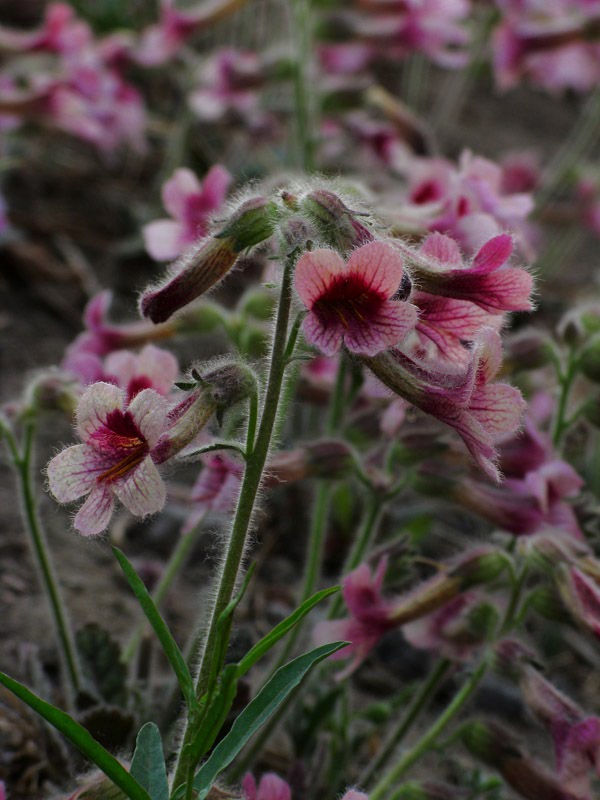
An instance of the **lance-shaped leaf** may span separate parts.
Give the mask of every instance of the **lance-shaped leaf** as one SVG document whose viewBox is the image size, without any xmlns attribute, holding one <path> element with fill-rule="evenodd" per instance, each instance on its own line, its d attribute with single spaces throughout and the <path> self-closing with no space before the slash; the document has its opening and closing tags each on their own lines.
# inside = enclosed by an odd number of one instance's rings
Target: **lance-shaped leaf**
<svg viewBox="0 0 600 800">
<path fill-rule="evenodd" d="M 282 621 L 251 648 L 238 665 L 238 678 L 240 678 L 282 638 L 320 602 L 331 595 L 339 591 L 340 587 L 336 586 L 317 592 L 306 600 L 291 614 Z"/>
<path fill-rule="evenodd" d="M 126 557 L 118 548 L 112 547 L 113 551 L 129 584 L 156 634 L 169 661 L 174 671 L 189 710 L 195 709 L 196 703 L 193 682 L 188 666 L 166 623 L 160 614 L 140 577 Z"/>
<path fill-rule="evenodd" d="M 148 722 L 138 732 L 135 750 L 131 764 L 130 773 L 134 778 L 149 794 L 152 800 L 169 800 L 169 788 L 161 736 L 158 728 L 153 722 Z"/>
<path fill-rule="evenodd" d="M 43 700 L 17 681 L 0 672 L 0 682 L 8 689 L 60 732 L 132 800 L 153 800 L 146 791 L 124 767 L 77 722 L 64 712 Z"/>
<path fill-rule="evenodd" d="M 237 717 L 230 731 L 213 751 L 210 757 L 198 772 L 194 781 L 194 788 L 199 792 L 201 800 L 206 797 L 213 783 L 220 773 L 228 767 L 251 738 L 285 700 L 315 665 L 346 645 L 342 642 L 334 642 L 314 649 L 298 657 L 275 672 L 255 697 Z"/>
</svg>

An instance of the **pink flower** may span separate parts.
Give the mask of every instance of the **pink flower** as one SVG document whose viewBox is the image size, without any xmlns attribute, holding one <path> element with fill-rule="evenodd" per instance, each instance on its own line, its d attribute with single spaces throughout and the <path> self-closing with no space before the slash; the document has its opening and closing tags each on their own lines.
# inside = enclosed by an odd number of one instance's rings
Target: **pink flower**
<svg viewBox="0 0 600 800">
<path fill-rule="evenodd" d="M 355 789 L 348 789 L 341 799 L 342 800 L 369 800 L 368 795 Z"/>
<path fill-rule="evenodd" d="M 207 512 L 222 514 L 229 514 L 234 507 L 239 491 L 243 469 L 241 463 L 223 452 L 216 455 L 210 454 L 205 458 L 204 465 L 197 480 L 192 489 L 190 498 L 193 505 L 193 510 L 186 521 L 183 528 L 182 533 L 188 533 L 201 521 Z"/>
<path fill-rule="evenodd" d="M 101 382 L 93 385 L 83 394 L 76 412 L 77 430 L 84 444 L 68 447 L 52 459 L 48 466 L 49 489 L 59 503 L 69 503 L 87 495 L 86 500 L 75 517 L 74 527 L 86 536 L 98 535 L 108 526 L 114 507 L 114 495 L 136 516 L 144 517 L 161 510 L 165 502 L 165 487 L 153 459 L 153 454 L 168 425 L 166 400 L 151 389 L 142 390 L 128 405 L 123 391 L 113 385 Z"/>
<path fill-rule="evenodd" d="M 264 81 L 263 70 L 256 52 L 231 48 L 223 48 L 211 56 L 205 63 L 200 79 L 200 86 L 189 97 L 190 106 L 199 119 L 208 122 L 220 122 L 227 116 L 232 114 L 249 123 L 255 123 L 260 118 L 259 97 L 257 91 Z"/>
<path fill-rule="evenodd" d="M 472 348 L 471 358 L 467 368 L 459 371 L 435 370 L 405 354 L 402 350 L 396 348 L 371 358 L 362 358 L 365 364 L 390 389 L 418 408 L 456 430 L 479 465 L 494 480 L 500 480 L 496 445 L 505 435 L 518 429 L 525 406 L 520 391 L 506 384 L 492 382 L 501 367 L 501 339 L 496 331 L 486 328 L 479 332 Z"/>
<path fill-rule="evenodd" d="M 143 233 L 146 249 L 155 260 L 171 260 L 177 258 L 186 247 L 207 234 L 209 217 L 222 206 L 232 179 L 230 174 L 223 167 L 216 165 L 210 169 L 201 184 L 191 170 L 184 168 L 177 169 L 171 178 L 164 185 L 162 191 L 163 205 L 173 218 L 157 220 L 143 227 Z"/>
<path fill-rule="evenodd" d="M 161 395 L 167 397 L 171 392 L 179 372 L 178 360 L 172 354 L 153 345 L 147 344 L 138 355 L 126 350 L 118 351 L 108 355 L 104 363 L 104 380 L 114 383 L 125 390 L 128 403 L 140 392 L 145 389 L 152 389 Z"/>
<path fill-rule="evenodd" d="M 535 669 L 527 664 L 522 669 L 519 682 L 526 702 L 540 722 L 545 725 L 553 740 L 558 774 L 564 788 L 569 791 L 579 800 L 592 800 L 589 772 L 593 769 L 600 776 L 600 721 L 598 717 L 586 716 L 577 705 L 560 692 Z"/>
<path fill-rule="evenodd" d="M 0 26 L 0 50 L 22 51 L 45 50 L 57 53 L 66 53 L 78 50 L 89 43 L 92 39 L 92 32 L 88 25 L 83 21 L 77 18 L 74 10 L 68 3 L 52 2 L 46 8 L 45 17 L 41 26 L 33 31 L 22 31 Z"/>
<path fill-rule="evenodd" d="M 7 797 L 5 783 L 2 781 L 0 781 L 0 800 L 7 800 Z"/>
<path fill-rule="evenodd" d="M 387 559 L 382 558 L 373 574 L 367 564 L 362 564 L 343 579 L 343 597 L 351 616 L 349 618 L 318 623 L 314 633 L 314 639 L 319 643 L 338 641 L 350 641 L 349 645 L 333 655 L 332 660 L 354 657 L 340 677 L 345 677 L 358 667 L 385 633 L 396 627 L 398 623 L 392 620 L 393 604 L 383 598 L 382 588 L 387 568 Z"/>
<path fill-rule="evenodd" d="M 561 596 L 576 621 L 585 629 L 591 632 L 596 638 L 600 640 L 600 587 L 595 580 L 577 567 L 564 565 L 559 566 L 558 577 L 558 584 Z"/>
<path fill-rule="evenodd" d="M 428 293 L 471 302 L 491 313 L 529 310 L 533 307 L 530 298 L 533 286 L 533 279 L 530 273 L 522 269 L 511 267 L 507 264 L 513 250 L 512 238 L 505 233 L 491 239 L 482 246 L 468 265 L 464 263 L 458 245 L 453 239 L 438 233 L 432 233 L 424 242 L 415 261 L 415 276 L 421 288 Z"/>
<path fill-rule="evenodd" d="M 408 624 L 404 626 L 403 633 L 407 641 L 415 648 L 429 651 L 454 661 L 466 661 L 472 656 L 475 646 L 481 643 L 481 638 L 470 623 L 470 615 L 481 601 L 481 597 L 476 592 L 466 592 L 454 598 L 433 613 Z"/>
<path fill-rule="evenodd" d="M 262 776 L 260 782 L 257 787 L 255 778 L 251 773 L 247 773 L 242 782 L 242 787 L 245 800 L 291 800 L 291 789 L 288 783 L 273 773 L 267 773 Z"/>
<path fill-rule="evenodd" d="M 412 305 L 392 298 L 401 285 L 403 273 L 403 260 L 392 247 L 381 242 L 371 242 L 354 251 L 346 264 L 338 254 L 331 250 L 321 249 L 306 253 L 298 261 L 295 274 L 295 285 L 301 300 L 310 311 L 302 324 L 306 338 L 328 356 L 332 356 L 344 345 L 352 352 L 365 355 L 373 355 L 402 340 L 416 323 L 416 311 Z"/>
</svg>

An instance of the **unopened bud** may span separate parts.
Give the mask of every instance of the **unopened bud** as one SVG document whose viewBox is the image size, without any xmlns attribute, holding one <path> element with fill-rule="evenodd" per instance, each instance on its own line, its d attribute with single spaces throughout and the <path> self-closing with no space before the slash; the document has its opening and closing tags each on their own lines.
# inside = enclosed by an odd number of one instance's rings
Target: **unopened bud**
<svg viewBox="0 0 600 800">
<path fill-rule="evenodd" d="M 245 293 L 242 297 L 239 303 L 239 311 L 244 315 L 262 321 L 270 320 L 273 314 L 275 305 L 275 301 L 272 293 L 261 289 L 255 289 Z"/>
<path fill-rule="evenodd" d="M 299 216 L 295 216 L 286 220 L 280 227 L 279 232 L 282 245 L 281 250 L 288 255 L 299 250 L 305 250 L 309 242 L 316 238 L 316 231 L 307 220 Z"/>
<path fill-rule="evenodd" d="M 528 599 L 528 605 L 538 614 L 545 619 L 552 621 L 564 623 L 568 621 L 569 617 L 559 596 L 553 588 L 549 586 L 540 586 L 532 592 Z"/>
<path fill-rule="evenodd" d="M 505 364 L 509 365 L 514 371 L 536 369 L 548 364 L 552 356 L 552 346 L 547 336 L 536 330 L 526 330 L 509 337 L 506 342 L 505 357 Z"/>
<path fill-rule="evenodd" d="M 321 440 L 290 451 L 283 451 L 274 455 L 268 464 L 268 473 L 270 481 L 274 483 L 289 483 L 316 477 L 334 480 L 345 477 L 355 466 L 355 455 L 346 443 L 336 440 Z"/>
<path fill-rule="evenodd" d="M 226 319 L 227 312 L 216 304 L 208 301 L 203 301 L 177 318 L 174 323 L 177 332 L 182 334 L 199 333 L 208 333 L 212 332 L 220 326 Z"/>
<path fill-rule="evenodd" d="M 461 591 L 495 580 L 506 568 L 508 563 L 508 557 L 501 551 L 484 548 L 479 548 L 466 556 L 466 557 L 449 572 L 449 577 L 459 579 Z"/>
<path fill-rule="evenodd" d="M 302 201 L 301 206 L 303 210 L 316 224 L 321 235 L 327 243 L 344 253 L 354 248 L 372 241 L 374 237 L 371 231 L 360 219 L 360 214 L 349 209 L 337 195 L 327 190 L 316 190 L 307 195 Z"/>
<path fill-rule="evenodd" d="M 579 363 L 582 373 L 590 380 L 596 383 L 600 382 L 600 334 L 596 334 L 585 346 L 581 352 L 579 358 Z"/>
<path fill-rule="evenodd" d="M 566 314 L 559 323 L 558 328 L 558 332 L 564 342 L 572 346 L 579 345 L 587 340 L 589 336 L 600 332 L 600 305 L 596 304 L 592 304 L 585 306 L 576 308 Z"/>
<path fill-rule="evenodd" d="M 26 408 L 32 411 L 59 411 L 69 416 L 73 415 L 79 399 L 77 383 L 71 375 L 58 369 L 51 368 L 34 378 L 27 388 L 25 404 Z"/>
<path fill-rule="evenodd" d="M 239 207 L 226 222 L 224 227 L 218 232 L 214 234 L 214 238 L 221 240 L 227 240 L 236 254 L 248 249 L 268 239 L 274 231 L 274 223 L 277 216 L 277 207 L 275 203 L 262 197 L 256 197 L 244 202 Z"/>
</svg>

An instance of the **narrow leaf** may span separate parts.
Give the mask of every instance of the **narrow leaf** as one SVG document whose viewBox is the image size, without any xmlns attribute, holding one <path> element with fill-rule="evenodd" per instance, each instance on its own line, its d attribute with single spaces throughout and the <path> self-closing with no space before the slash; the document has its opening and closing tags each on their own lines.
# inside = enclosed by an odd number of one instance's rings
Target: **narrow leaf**
<svg viewBox="0 0 600 800">
<path fill-rule="evenodd" d="M 340 587 L 335 586 L 316 593 L 301 604 L 293 613 L 283 620 L 250 649 L 240 662 L 238 666 L 238 678 L 242 677 L 270 649 L 282 638 L 322 600 L 339 591 Z"/>
<path fill-rule="evenodd" d="M 152 800 L 169 800 L 169 788 L 161 736 L 158 728 L 153 722 L 148 722 L 140 730 L 137 737 L 135 750 L 131 764 L 130 773 L 149 794 Z"/>
<path fill-rule="evenodd" d="M 193 682 L 189 669 L 183 656 L 170 631 L 141 579 L 122 551 L 113 546 L 113 551 L 127 579 L 130 586 L 159 640 L 164 652 L 173 668 L 187 705 L 190 710 L 196 706 Z"/>
<path fill-rule="evenodd" d="M 224 737 L 198 772 L 194 781 L 194 788 L 200 792 L 200 800 L 204 799 L 215 780 L 222 771 L 228 767 L 255 733 L 299 684 L 312 667 L 346 645 L 341 641 L 316 648 L 300 656 L 278 670 L 262 688 L 256 696 L 237 717 L 229 733 Z"/>
<path fill-rule="evenodd" d="M 62 734 L 93 763 L 120 789 L 132 800 L 152 800 L 146 791 L 105 748 L 92 737 L 89 732 L 67 714 L 43 700 L 17 681 L 0 672 L 0 682 L 8 689 L 54 727 Z"/>
</svg>

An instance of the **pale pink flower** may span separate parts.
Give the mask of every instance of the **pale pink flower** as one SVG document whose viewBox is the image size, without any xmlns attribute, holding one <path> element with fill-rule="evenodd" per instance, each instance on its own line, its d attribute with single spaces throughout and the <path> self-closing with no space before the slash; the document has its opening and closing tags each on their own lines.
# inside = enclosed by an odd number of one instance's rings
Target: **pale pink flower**
<svg viewBox="0 0 600 800">
<path fill-rule="evenodd" d="M 485 327 L 478 333 L 472 348 L 470 361 L 466 369 L 456 371 L 432 369 L 426 364 L 415 360 L 397 347 L 371 358 L 363 358 L 364 362 L 386 386 L 416 407 L 451 427 L 460 435 L 475 460 L 490 477 L 499 480 L 497 443 L 509 433 L 518 430 L 525 407 L 524 400 L 518 390 L 506 384 L 493 382 L 501 366 L 501 341 L 497 331 Z"/>
<path fill-rule="evenodd" d="M 379 242 L 371 242 L 354 251 L 346 264 L 334 250 L 321 249 L 305 253 L 298 261 L 295 273 L 295 285 L 300 298 L 309 312 L 303 323 L 305 337 L 327 355 L 333 356 L 343 345 L 352 352 L 365 355 L 373 355 L 402 340 L 416 323 L 416 312 L 413 306 L 403 301 L 395 301 L 393 297 L 400 287 L 403 274 L 403 262 L 401 256 L 389 245 Z"/>
<path fill-rule="evenodd" d="M 208 454 L 204 459 L 204 465 L 197 480 L 192 489 L 190 499 L 193 505 L 193 509 L 186 521 L 182 530 L 184 534 L 192 530 L 203 518 L 207 512 L 219 514 L 227 514 L 232 511 L 239 493 L 243 471 L 243 465 L 239 462 L 224 452 L 217 454 Z"/>
<path fill-rule="evenodd" d="M 355 42 L 347 43 L 323 44 L 318 47 L 317 54 L 320 63 L 326 74 L 331 75 L 340 75 L 353 74 L 366 68 L 376 56 L 376 50 L 368 45 Z"/>
<path fill-rule="evenodd" d="M 558 584 L 561 596 L 575 619 L 583 628 L 591 632 L 596 639 L 600 639 L 600 587 L 596 581 L 576 566 L 560 565 L 558 575 Z"/>
<path fill-rule="evenodd" d="M 267 773 L 262 776 L 258 786 L 255 779 L 251 773 L 247 773 L 242 782 L 242 787 L 244 795 L 244 800 L 291 800 L 291 789 L 288 783 L 274 773 Z"/>
<path fill-rule="evenodd" d="M 208 122 L 219 122 L 231 114 L 249 123 L 255 123 L 261 116 L 258 91 L 264 81 L 263 70 L 257 54 L 251 51 L 231 48 L 223 48 L 215 53 L 206 60 L 201 73 L 199 87 L 192 92 L 189 99 L 190 106 L 199 119 Z"/>
<path fill-rule="evenodd" d="M 23 31 L 11 28 L 0 26 L 0 50 L 23 51 L 45 50 L 57 53 L 68 53 L 76 51 L 89 44 L 93 37 L 91 29 L 83 20 L 78 19 L 72 6 L 67 3 L 59 2 L 54 2 L 47 5 L 44 19 L 40 27 L 30 31 Z"/>
<path fill-rule="evenodd" d="M 233 177 L 222 167 L 218 165 L 211 167 L 201 183 L 190 169 L 178 168 L 162 188 L 162 201 L 171 218 L 157 220 L 144 226 L 143 235 L 146 248 L 154 260 L 171 260 L 177 258 L 188 246 L 207 234 L 209 217 L 222 207 Z"/>
<path fill-rule="evenodd" d="M 342 800 L 369 800 L 368 795 L 355 789 L 348 789 L 341 799 Z"/>
<path fill-rule="evenodd" d="M 175 8 L 174 0 L 161 0 L 159 21 L 144 30 L 136 47 L 132 54 L 134 60 L 146 67 L 160 66 L 177 54 L 181 47 L 199 26 L 203 15 L 192 9 L 179 9 Z"/>
<path fill-rule="evenodd" d="M 592 770 L 600 777 L 600 718 L 593 716 L 588 716 L 573 702 L 558 690 L 530 665 L 526 665 L 522 668 L 519 682 L 526 702 L 537 718 L 545 725 L 553 740 L 558 773 L 562 786 L 569 791 L 579 800 L 592 800 L 590 781 L 590 774 Z"/>
<path fill-rule="evenodd" d="M 173 354 L 148 343 L 137 355 L 125 349 L 108 355 L 104 362 L 104 381 L 112 382 L 125 390 L 128 403 L 140 392 L 145 389 L 152 389 L 161 395 L 167 397 L 171 392 L 179 372 L 179 368 L 177 360 Z"/>
<path fill-rule="evenodd" d="M 76 412 L 77 431 L 84 444 L 68 447 L 52 459 L 48 466 L 49 489 L 59 503 L 70 503 L 86 495 L 87 499 L 74 518 L 74 527 L 86 536 L 97 535 L 107 528 L 113 512 L 115 495 L 134 515 L 142 517 L 158 512 L 164 506 L 166 494 L 164 484 L 153 459 L 153 454 L 168 425 L 167 400 L 151 389 L 144 389 L 127 405 L 124 392 L 114 385 L 101 382 L 93 385 L 83 394 Z"/>
<path fill-rule="evenodd" d="M 454 661 L 466 661 L 472 656 L 476 646 L 481 644 L 481 635 L 474 631 L 469 618 L 481 601 L 481 597 L 475 592 L 466 592 L 454 598 L 433 613 L 409 623 L 403 627 L 403 634 L 408 642 L 415 648 L 429 651 Z"/>
<path fill-rule="evenodd" d="M 530 298 L 533 287 L 533 277 L 526 270 L 509 266 L 508 262 L 513 252 L 513 240 L 507 233 L 496 236 L 485 243 L 478 251 L 470 263 L 464 262 L 456 241 L 439 233 L 433 233 L 428 236 L 415 259 L 415 276 L 420 287 L 427 293 L 468 301 L 491 313 L 529 310 L 533 307 Z"/>
</svg>

